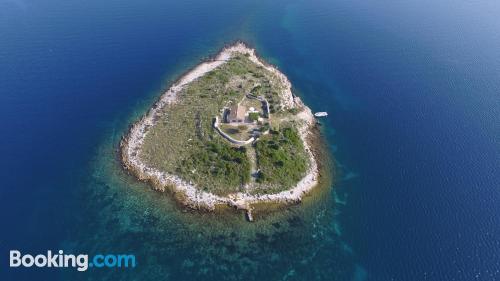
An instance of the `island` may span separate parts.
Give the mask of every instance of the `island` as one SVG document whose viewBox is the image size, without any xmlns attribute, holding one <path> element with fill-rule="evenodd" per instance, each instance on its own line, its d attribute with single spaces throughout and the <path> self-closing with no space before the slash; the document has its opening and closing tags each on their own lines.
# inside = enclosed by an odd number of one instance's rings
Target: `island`
<svg viewBox="0 0 500 281">
<path fill-rule="evenodd" d="M 312 130 L 316 122 L 310 109 L 296 96 L 292 94 L 290 81 L 283 73 L 257 56 L 255 50 L 240 41 L 223 48 L 218 54 L 187 72 L 170 87 L 143 117 L 132 125 L 120 144 L 122 165 L 139 179 L 150 182 L 155 189 L 162 191 L 170 189 L 182 204 L 198 209 L 213 210 L 220 205 L 230 206 L 246 211 L 251 221 L 253 205 L 260 203 L 276 203 L 289 204 L 298 202 L 318 184 L 318 161 L 312 148 L 314 144 Z"/>
</svg>

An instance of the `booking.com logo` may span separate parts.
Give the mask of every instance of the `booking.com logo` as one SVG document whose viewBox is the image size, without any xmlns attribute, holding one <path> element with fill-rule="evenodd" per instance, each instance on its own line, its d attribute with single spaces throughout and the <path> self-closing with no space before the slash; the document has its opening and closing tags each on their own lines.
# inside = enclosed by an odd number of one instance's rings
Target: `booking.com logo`
<svg viewBox="0 0 500 281">
<path fill-rule="evenodd" d="M 89 256 L 86 254 L 80 254 L 76 255 L 72 254 L 64 254 L 63 250 L 59 250 L 58 253 L 53 254 L 49 249 L 46 254 L 39 254 L 35 256 L 28 254 L 22 255 L 19 250 L 10 250 L 10 267 L 31 267 L 35 266 L 38 267 L 75 268 L 81 272 L 85 271 L 92 267 L 99 268 L 127 268 L 136 266 L 136 262 L 135 255 L 127 254 L 109 254 L 105 255 L 101 254 L 97 254 L 92 257 L 89 263 Z"/>
</svg>

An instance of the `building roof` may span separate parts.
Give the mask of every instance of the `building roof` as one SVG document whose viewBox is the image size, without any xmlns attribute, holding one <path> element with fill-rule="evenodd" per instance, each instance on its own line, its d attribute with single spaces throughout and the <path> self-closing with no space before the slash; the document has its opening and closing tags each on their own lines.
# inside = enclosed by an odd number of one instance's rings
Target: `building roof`
<svg viewBox="0 0 500 281">
<path fill-rule="evenodd" d="M 235 105 L 230 108 L 229 119 L 230 120 L 239 119 L 243 120 L 245 117 L 246 110 L 245 106 L 242 106 L 238 104 L 239 105 Z"/>
</svg>

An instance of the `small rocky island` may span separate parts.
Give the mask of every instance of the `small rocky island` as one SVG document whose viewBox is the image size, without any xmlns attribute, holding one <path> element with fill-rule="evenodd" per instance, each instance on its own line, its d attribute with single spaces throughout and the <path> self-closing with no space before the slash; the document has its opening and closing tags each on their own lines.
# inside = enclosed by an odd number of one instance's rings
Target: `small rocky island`
<svg viewBox="0 0 500 281">
<path fill-rule="evenodd" d="M 257 57 L 254 50 L 240 42 L 226 47 L 212 59 L 202 63 L 187 73 L 168 89 L 142 119 L 133 124 L 121 143 L 121 155 L 124 166 L 141 180 L 150 181 L 157 190 L 171 189 L 182 203 L 194 208 L 212 210 L 218 205 L 227 205 L 246 210 L 250 221 L 252 205 L 258 203 L 291 203 L 300 202 L 303 196 L 318 184 L 318 162 L 312 150 L 313 141 L 311 136 L 315 121 L 310 109 L 291 93 L 291 85 L 286 76 Z"/>
</svg>

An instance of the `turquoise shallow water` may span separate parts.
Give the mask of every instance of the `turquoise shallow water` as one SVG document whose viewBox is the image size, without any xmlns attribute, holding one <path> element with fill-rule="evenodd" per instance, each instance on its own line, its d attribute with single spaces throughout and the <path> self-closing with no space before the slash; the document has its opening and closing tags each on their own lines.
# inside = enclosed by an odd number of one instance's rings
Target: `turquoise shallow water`
<svg viewBox="0 0 500 281">
<path fill-rule="evenodd" d="M 146 4 L 139 1 L 0 1 L 0 117 L 1 122 L 0 160 L 0 218 L 4 226 L 0 239 L 1 280 L 53 279 L 58 280 L 344 280 L 498 280 L 500 264 L 499 168 L 500 164 L 500 77 L 498 4 L 492 1 L 301 1 L 151 1 Z M 335 180 L 300 205 L 263 216 L 254 225 L 245 222 L 241 213 L 201 214 L 180 209 L 168 195 L 154 192 L 123 172 L 117 158 L 118 142 L 130 123 L 143 113 L 170 83 L 186 70 L 235 39 L 245 40 L 289 77 L 297 94 L 315 111 L 328 111 L 330 116 L 322 121 L 322 130 L 335 170 Z M 138 256 L 138 266 L 132 270 L 93 269 L 81 274 L 72 270 L 6 268 L 10 248 L 35 253 L 64 248 L 65 252 L 131 252 Z"/>
<path fill-rule="evenodd" d="M 244 218 L 243 213 L 232 210 L 221 210 L 215 213 L 202 213 L 183 209 L 167 194 L 154 192 L 145 184 L 137 182 L 133 177 L 126 175 L 119 165 L 114 148 L 121 135 L 115 135 L 103 146 L 91 165 L 95 169 L 88 187 L 79 195 L 85 202 L 80 210 L 85 216 L 79 219 L 78 225 L 83 226 L 71 233 L 72 239 L 63 244 L 65 249 L 84 249 L 89 252 L 134 252 L 141 265 L 132 272 L 92 271 L 85 275 L 69 273 L 65 278 L 86 280 L 90 277 L 121 280 L 154 279 L 163 276 L 174 280 L 219 279 L 235 280 L 240 279 L 250 280 L 267 279 L 274 280 L 296 275 L 313 277 L 328 278 L 332 273 L 339 274 L 336 270 L 324 270 L 330 264 L 344 264 L 343 278 L 348 278 L 353 272 L 353 256 L 348 247 L 339 241 L 340 230 L 336 227 L 334 202 L 330 195 L 331 189 L 324 185 L 300 205 L 273 211 L 256 213 L 256 223 L 248 223 Z M 333 254 L 330 249 L 337 249 Z"/>
</svg>

